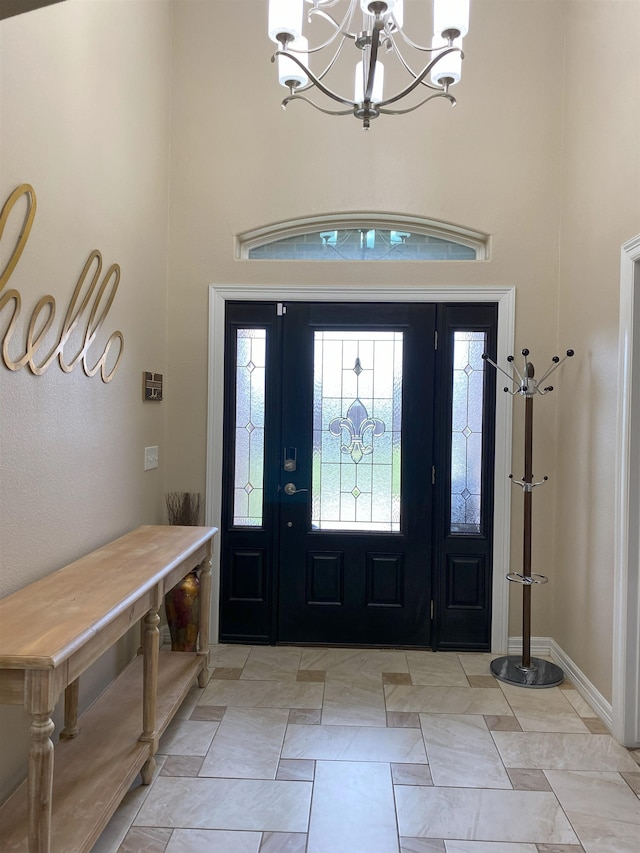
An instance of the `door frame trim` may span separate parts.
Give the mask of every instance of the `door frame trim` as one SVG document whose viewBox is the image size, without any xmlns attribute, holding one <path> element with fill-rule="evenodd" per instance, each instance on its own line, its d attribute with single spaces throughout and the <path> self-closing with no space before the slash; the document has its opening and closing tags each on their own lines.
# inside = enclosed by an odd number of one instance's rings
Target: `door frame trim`
<svg viewBox="0 0 640 853">
<path fill-rule="evenodd" d="M 637 434 L 640 423 L 640 401 L 635 377 L 636 388 L 634 393 L 634 372 L 640 368 L 640 343 L 636 330 L 640 321 L 640 234 L 624 244 L 621 249 L 617 424 L 616 461 L 616 484 L 613 627 L 612 682 L 612 734 L 618 742 L 628 747 L 638 747 L 640 743 L 640 544 L 638 539 L 637 524 L 640 513 L 640 477 L 637 470 L 640 441 Z"/>
<path fill-rule="evenodd" d="M 208 384 L 205 518 L 208 525 L 220 527 L 222 492 L 222 455 L 224 364 L 225 304 L 227 300 L 238 300 L 273 302 L 302 301 L 313 302 L 496 302 L 498 307 L 497 360 L 502 364 L 513 350 L 515 329 L 515 307 L 516 289 L 512 286 L 480 287 L 465 286 L 447 287 L 355 287 L 296 285 L 233 285 L 211 284 L 209 288 Z M 494 514 L 491 649 L 495 654 L 506 654 L 508 645 L 509 592 L 504 570 L 510 563 L 511 493 L 508 476 L 511 470 L 512 416 L 511 395 L 498 394 L 496 400 L 494 485 Z M 212 557 L 212 576 L 213 580 L 211 626 L 212 641 L 217 642 L 219 628 L 220 540 L 214 536 L 214 551 Z"/>
</svg>

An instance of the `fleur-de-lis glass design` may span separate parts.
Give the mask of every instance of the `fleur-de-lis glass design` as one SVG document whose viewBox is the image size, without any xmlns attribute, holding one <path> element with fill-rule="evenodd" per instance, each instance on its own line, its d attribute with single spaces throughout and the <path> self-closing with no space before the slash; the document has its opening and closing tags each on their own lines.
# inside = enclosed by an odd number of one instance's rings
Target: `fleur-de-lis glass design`
<svg viewBox="0 0 640 853">
<path fill-rule="evenodd" d="M 340 447 L 341 453 L 350 455 L 354 463 L 360 462 L 363 457 L 372 453 L 374 449 L 372 439 L 383 435 L 386 429 L 384 422 L 378 418 L 370 418 L 366 408 L 357 396 L 348 408 L 346 417 L 332 419 L 328 426 L 331 433 L 339 438 L 345 432 L 345 439 Z M 358 377 L 362 371 L 360 359 L 356 357 L 354 371 Z"/>
<path fill-rule="evenodd" d="M 311 499 L 311 524 L 314 529 L 376 531 L 400 531 L 402 438 L 402 376 L 403 332 L 395 330 L 337 329 L 314 331 L 313 461 Z"/>
</svg>

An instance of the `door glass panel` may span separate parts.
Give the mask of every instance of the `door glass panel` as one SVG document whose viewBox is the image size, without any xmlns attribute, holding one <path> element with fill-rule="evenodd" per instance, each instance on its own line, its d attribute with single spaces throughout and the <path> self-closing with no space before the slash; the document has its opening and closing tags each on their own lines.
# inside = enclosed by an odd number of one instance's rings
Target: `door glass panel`
<svg viewBox="0 0 640 853">
<path fill-rule="evenodd" d="M 234 487 L 234 501 L 233 526 L 261 526 L 263 522 L 264 443 L 265 401 L 265 369 L 266 329 L 238 329 L 236 335 L 236 376 Z"/>
<path fill-rule="evenodd" d="M 314 339 L 313 455 L 312 492 L 312 525 L 313 529 L 363 531 L 400 531 L 402 371 L 403 333 L 386 331 L 366 332 L 359 331 L 316 331 Z"/>
<path fill-rule="evenodd" d="M 450 529 L 451 533 L 476 534 L 481 533 L 482 465 L 482 435 L 484 392 L 484 362 L 482 355 L 486 346 L 486 332 L 454 331 L 451 448 L 451 500 Z"/>
</svg>

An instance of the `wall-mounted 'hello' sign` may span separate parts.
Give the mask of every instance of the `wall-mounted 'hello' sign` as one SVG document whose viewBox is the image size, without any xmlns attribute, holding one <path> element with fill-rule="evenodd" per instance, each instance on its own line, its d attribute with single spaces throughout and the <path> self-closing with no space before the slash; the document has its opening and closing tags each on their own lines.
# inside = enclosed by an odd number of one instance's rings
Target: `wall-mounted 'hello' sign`
<svg viewBox="0 0 640 853">
<path fill-rule="evenodd" d="M 103 382 L 109 382 L 117 372 L 124 350 L 124 335 L 117 330 L 110 335 L 99 357 L 90 351 L 113 303 L 120 279 L 120 266 L 112 263 L 102 278 L 102 255 L 97 249 L 91 252 L 77 282 L 56 340 L 51 348 L 51 335 L 47 344 L 45 339 L 55 321 L 56 301 L 52 295 L 42 296 L 34 308 L 28 323 L 25 346 L 19 357 L 10 354 L 10 345 L 21 310 L 21 295 L 16 289 L 4 290 L 26 246 L 36 213 L 36 196 L 33 187 L 22 183 L 8 198 L 0 214 L 0 248 L 4 231 L 14 207 L 21 201 L 25 207 L 23 219 L 18 221 L 19 233 L 15 246 L 4 268 L 0 272 L 0 313 L 9 305 L 13 304 L 13 313 L 2 339 L 2 358 L 6 367 L 15 372 L 26 365 L 35 375 L 42 375 L 57 358 L 62 371 L 70 373 L 80 362 L 86 375 L 92 378 L 99 370 Z M 110 354 L 111 347 L 118 347 Z"/>
</svg>

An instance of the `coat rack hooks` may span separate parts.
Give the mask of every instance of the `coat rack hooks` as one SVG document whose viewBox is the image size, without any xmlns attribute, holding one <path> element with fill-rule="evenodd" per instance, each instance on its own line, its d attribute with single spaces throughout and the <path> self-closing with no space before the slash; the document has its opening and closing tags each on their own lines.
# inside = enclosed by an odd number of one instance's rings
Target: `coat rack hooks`
<svg viewBox="0 0 640 853">
<path fill-rule="evenodd" d="M 574 356 L 574 350 L 568 349 L 563 357 L 553 356 L 551 365 L 538 381 L 535 377 L 534 366 L 529 359 L 530 351 L 525 348 L 520 351 L 523 358 L 522 372 L 517 368 L 513 354 L 506 358 L 511 368 L 511 373 L 501 367 L 486 354 L 481 357 L 506 377 L 512 385 L 504 387 L 504 391 L 513 396 L 517 394 L 525 398 L 524 474 L 521 480 L 514 479 L 513 474 L 509 475 L 513 483 L 523 488 L 524 504 L 523 531 L 523 572 L 512 572 L 506 575 L 506 580 L 522 585 L 523 601 L 522 656 L 509 655 L 494 659 L 489 667 L 496 678 L 507 683 L 530 688 L 543 688 L 556 686 L 564 680 L 564 673 L 560 667 L 546 660 L 531 657 L 531 592 L 533 586 L 548 583 L 548 577 L 531 571 L 532 517 L 532 496 L 534 488 L 542 485 L 549 480 L 547 476 L 534 483 L 532 469 L 533 445 L 533 400 L 536 395 L 545 395 L 553 390 L 553 385 L 543 385 L 548 378 L 566 359 Z"/>
</svg>

